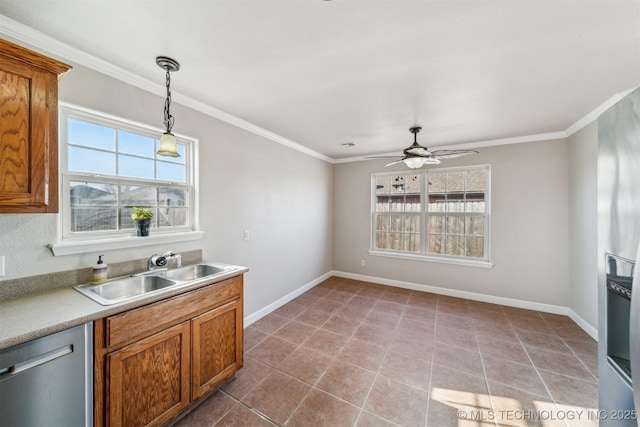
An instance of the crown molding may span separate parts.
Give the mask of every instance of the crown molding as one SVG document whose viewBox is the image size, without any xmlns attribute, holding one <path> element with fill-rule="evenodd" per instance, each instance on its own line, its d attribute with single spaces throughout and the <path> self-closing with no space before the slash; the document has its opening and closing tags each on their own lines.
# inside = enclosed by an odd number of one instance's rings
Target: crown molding
<svg viewBox="0 0 640 427">
<path fill-rule="evenodd" d="M 618 93 L 609 98 L 597 107 L 570 126 L 565 130 L 566 138 L 577 132 L 591 123 L 597 120 L 599 116 L 612 106 L 621 100 L 639 87 L 634 87 Z"/>
<path fill-rule="evenodd" d="M 639 87 L 638 86 L 619 92 L 608 99 L 567 128 L 566 130 L 546 133 L 497 139 L 479 141 L 464 143 L 457 143 L 435 147 L 439 150 L 444 149 L 454 150 L 482 148 L 494 146 L 533 142 L 537 142 L 567 138 L 571 136 L 593 122 L 597 120 L 600 115 Z M 347 163 L 366 160 L 370 160 L 369 156 L 399 156 L 398 151 L 384 153 L 374 154 L 367 156 L 357 156 L 345 158 L 333 159 L 333 164 Z"/>
<path fill-rule="evenodd" d="M 506 138 L 479 141 L 464 143 L 459 143 L 433 147 L 434 149 L 441 150 L 457 150 L 481 148 L 502 145 L 506 145 L 531 142 L 536 142 L 566 138 L 566 133 L 562 131 L 548 133 Z M 399 156 L 398 151 L 392 152 L 345 158 L 335 159 L 334 163 L 338 164 L 366 160 L 372 160 L 368 157 L 375 156 Z"/>
<path fill-rule="evenodd" d="M 150 81 L 101 59 L 59 41 L 36 30 L 0 14 L 0 34 L 26 44 L 33 48 L 57 59 L 71 61 L 159 96 L 164 96 L 165 85 Z M 178 103 L 244 130 L 308 155 L 332 164 L 337 164 L 368 160 L 365 156 L 359 156 L 335 159 L 318 152 L 247 121 L 187 96 L 174 92 L 173 99 Z M 635 87 L 616 94 L 607 100 L 563 131 L 463 143 L 458 143 L 436 147 L 440 149 L 470 149 L 530 142 L 535 142 L 566 138 L 572 135 L 596 120 L 605 111 L 637 88 Z M 375 154 L 375 156 L 398 156 L 397 152 Z"/>
<path fill-rule="evenodd" d="M 148 80 L 87 53 L 59 41 L 34 29 L 0 14 L 0 34 L 11 38 L 19 42 L 29 45 L 33 49 L 62 60 L 71 61 L 136 87 L 163 97 L 166 89 L 164 85 Z M 332 158 L 242 119 L 187 96 L 174 92 L 172 96 L 173 101 L 244 130 L 308 155 L 330 163 L 335 162 Z"/>
</svg>

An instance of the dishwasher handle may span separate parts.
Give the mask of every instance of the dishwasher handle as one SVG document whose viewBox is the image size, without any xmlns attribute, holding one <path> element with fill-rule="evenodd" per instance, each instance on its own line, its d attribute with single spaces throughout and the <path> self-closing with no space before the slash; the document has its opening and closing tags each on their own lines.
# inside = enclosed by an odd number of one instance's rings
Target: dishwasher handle
<svg viewBox="0 0 640 427">
<path fill-rule="evenodd" d="M 8 367 L 0 368 L 0 381 L 11 376 L 16 375 L 22 372 L 39 366 L 56 359 L 72 353 L 73 351 L 73 345 L 68 345 L 36 356 Z"/>
</svg>

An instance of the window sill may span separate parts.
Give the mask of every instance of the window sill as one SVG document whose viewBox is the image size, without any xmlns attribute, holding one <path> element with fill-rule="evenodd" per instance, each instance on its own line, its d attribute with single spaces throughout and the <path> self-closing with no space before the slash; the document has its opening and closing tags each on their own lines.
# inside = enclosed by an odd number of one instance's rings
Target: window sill
<svg viewBox="0 0 640 427">
<path fill-rule="evenodd" d="M 369 250 L 369 255 L 395 258 L 439 263 L 459 265 L 472 267 L 485 268 L 491 268 L 495 265 L 488 261 L 480 260 L 460 259 L 430 256 L 408 254 L 375 250 Z"/>
<path fill-rule="evenodd" d="M 49 248 L 54 256 L 60 256 L 107 250 L 113 250 L 159 244 L 200 240 L 204 238 L 204 232 L 200 231 L 192 231 L 188 232 L 159 234 L 152 234 L 146 237 L 128 236 L 103 239 L 61 242 L 49 245 Z"/>
</svg>

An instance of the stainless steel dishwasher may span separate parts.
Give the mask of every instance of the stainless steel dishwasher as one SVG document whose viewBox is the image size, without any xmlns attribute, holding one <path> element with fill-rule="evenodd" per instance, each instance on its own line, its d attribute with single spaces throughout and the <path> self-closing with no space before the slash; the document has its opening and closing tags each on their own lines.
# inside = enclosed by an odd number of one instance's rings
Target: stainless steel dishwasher
<svg viewBox="0 0 640 427">
<path fill-rule="evenodd" d="M 54 427 L 93 426 L 93 336 L 92 323 L 88 323 L 0 351 L 0 426 L 5 427 L 50 426 Z"/>
</svg>

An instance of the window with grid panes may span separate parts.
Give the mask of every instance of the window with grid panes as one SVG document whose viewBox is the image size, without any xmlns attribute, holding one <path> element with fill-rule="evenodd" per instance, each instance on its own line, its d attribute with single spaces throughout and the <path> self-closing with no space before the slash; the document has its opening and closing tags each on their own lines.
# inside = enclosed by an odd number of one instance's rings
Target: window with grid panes
<svg viewBox="0 0 640 427">
<path fill-rule="evenodd" d="M 489 166 L 474 166 L 471 167 L 374 174 L 372 178 L 373 207 L 372 212 L 372 242 L 371 247 L 373 253 L 390 253 L 412 257 L 459 259 L 489 262 Z"/>
<path fill-rule="evenodd" d="M 135 225 L 132 217 L 132 206 L 149 208 L 154 214 L 150 224 L 156 233 L 193 230 L 193 196 L 192 161 L 193 141 L 177 137 L 179 157 L 164 157 L 156 154 L 161 133 L 154 129 L 113 117 L 64 105 L 61 109 L 61 139 L 64 152 L 62 168 L 63 196 L 62 212 L 63 216 L 63 238 L 86 239 L 135 234 Z"/>
</svg>

